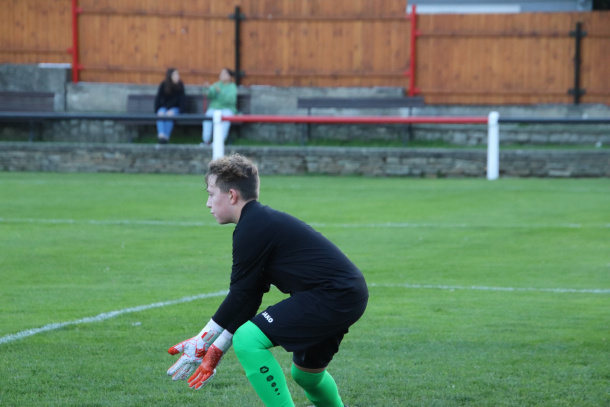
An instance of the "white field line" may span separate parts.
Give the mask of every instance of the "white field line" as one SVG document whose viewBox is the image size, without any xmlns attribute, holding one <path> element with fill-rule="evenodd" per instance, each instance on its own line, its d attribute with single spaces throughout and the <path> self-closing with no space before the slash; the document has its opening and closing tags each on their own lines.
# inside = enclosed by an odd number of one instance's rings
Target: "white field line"
<svg viewBox="0 0 610 407">
<path fill-rule="evenodd" d="M 506 228 L 539 229 L 557 228 L 562 229 L 599 229 L 610 228 L 610 223 L 600 224 L 561 223 L 553 224 L 533 224 L 529 223 L 521 224 L 477 224 L 455 223 L 422 223 L 400 222 L 374 223 L 326 223 L 312 222 L 308 223 L 313 227 L 356 228 L 415 228 L 462 229 L 489 228 Z M 0 223 L 24 223 L 47 224 L 79 224 L 102 225 L 163 226 L 190 227 L 216 226 L 217 222 L 179 221 L 139 220 L 130 220 L 58 219 L 14 218 L 4 218 L 0 217 Z"/>
<path fill-rule="evenodd" d="M 194 301 L 196 300 L 223 296 L 228 294 L 228 290 L 212 293 L 208 293 L 185 297 L 175 300 L 160 302 L 113 311 L 99 314 L 93 317 L 86 317 L 81 319 L 65 322 L 48 324 L 40 328 L 31 329 L 0 337 L 0 345 L 41 333 L 60 329 L 68 326 L 81 324 L 98 322 L 113 318 L 122 315 L 130 313 L 139 312 L 155 308 L 159 308 Z"/>
<path fill-rule="evenodd" d="M 81 324 L 99 322 L 125 314 L 144 311 L 155 308 L 159 308 L 197 300 L 216 297 L 225 295 L 229 292 L 225 290 L 213 293 L 209 293 L 186 297 L 170 301 L 160 302 L 103 313 L 93 317 L 88 317 L 76 320 L 66 322 L 49 324 L 39 328 L 31 329 L 0 337 L 0 345 L 21 339 L 41 333 L 60 329 L 67 326 Z M 448 291 L 462 290 L 498 291 L 505 292 L 540 292 L 563 293 L 596 294 L 610 294 L 610 289 L 581 289 L 559 288 L 527 288 L 505 287 L 467 286 L 433 285 L 405 284 L 381 284 L 371 283 L 368 287 L 395 288 L 423 289 L 450 290 Z"/>
<path fill-rule="evenodd" d="M 583 289 L 561 288 L 539 288 L 527 287 L 523 288 L 513 287 L 500 287 L 478 286 L 464 286 L 442 285 L 431 285 L 409 284 L 379 284 L 373 283 L 368 285 L 371 287 L 394 288 L 424 289 L 447 290 L 451 291 L 460 290 L 489 291 L 500 292 L 539 292 L 562 293 L 598 294 L 610 294 L 610 289 Z"/>
</svg>

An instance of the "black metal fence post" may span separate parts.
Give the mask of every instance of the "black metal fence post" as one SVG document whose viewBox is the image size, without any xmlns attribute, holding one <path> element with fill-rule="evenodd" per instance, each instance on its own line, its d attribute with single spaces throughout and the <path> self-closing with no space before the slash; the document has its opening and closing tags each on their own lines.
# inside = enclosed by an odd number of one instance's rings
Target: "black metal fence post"
<svg viewBox="0 0 610 407">
<path fill-rule="evenodd" d="M 576 30 L 570 32 L 570 36 L 575 37 L 575 45 L 574 68 L 574 89 L 569 89 L 568 93 L 574 96 L 574 104 L 579 104 L 581 96 L 585 94 L 586 90 L 580 88 L 580 79 L 581 73 L 580 69 L 581 65 L 581 48 L 582 38 L 586 37 L 587 32 L 582 30 L 582 22 L 576 22 Z"/>
<path fill-rule="evenodd" d="M 241 83 L 241 78 L 245 76 L 245 72 L 241 70 L 241 42 L 240 40 L 241 36 L 240 29 L 241 21 L 246 19 L 245 15 L 241 13 L 241 9 L 240 6 L 235 6 L 235 12 L 229 16 L 229 18 L 235 20 L 235 38 L 234 42 L 235 58 L 235 82 L 238 87 Z"/>
</svg>

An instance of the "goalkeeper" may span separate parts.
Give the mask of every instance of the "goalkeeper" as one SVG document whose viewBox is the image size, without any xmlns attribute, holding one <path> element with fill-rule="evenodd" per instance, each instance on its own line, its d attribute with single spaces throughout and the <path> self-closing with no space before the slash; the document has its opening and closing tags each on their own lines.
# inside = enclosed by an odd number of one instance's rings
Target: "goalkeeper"
<svg viewBox="0 0 610 407">
<path fill-rule="evenodd" d="M 167 372 L 175 380 L 188 378 L 190 388 L 200 389 L 213 377 L 220 359 L 232 345 L 249 381 L 266 406 L 294 406 L 282 368 L 268 349 L 279 345 L 293 354 L 292 376 L 315 406 L 344 407 L 335 382 L 326 369 L 332 359 L 349 327 L 363 315 L 368 301 L 368 290 L 362 273 L 336 246 L 308 225 L 292 216 L 258 203 L 259 179 L 257 167 L 245 157 L 236 154 L 214 160 L 209 164 L 206 178 L 208 197 L 207 206 L 219 224 L 236 223 L 233 235 L 233 262 L 230 283 L 230 291 L 209 322 L 198 335 L 170 348 L 170 354 L 184 353 Z M 268 291 L 271 284 L 291 296 L 257 314 L 264 293 Z"/>
</svg>

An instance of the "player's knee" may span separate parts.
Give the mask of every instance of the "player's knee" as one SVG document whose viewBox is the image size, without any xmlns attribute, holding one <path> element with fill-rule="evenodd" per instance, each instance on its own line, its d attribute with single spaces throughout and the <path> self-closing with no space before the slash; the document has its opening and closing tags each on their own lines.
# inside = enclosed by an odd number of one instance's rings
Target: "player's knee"
<svg viewBox="0 0 610 407">
<path fill-rule="evenodd" d="M 268 348 L 267 343 L 269 340 L 261 330 L 252 322 L 248 321 L 239 328 L 236 331 L 233 337 L 233 346 L 234 350 L 237 355 L 247 352 L 257 351 Z"/>
<path fill-rule="evenodd" d="M 239 328 L 235 331 L 233 338 L 233 345 L 234 351 L 238 354 L 246 350 L 250 347 L 247 343 L 248 334 L 244 324 Z"/>
<path fill-rule="evenodd" d="M 322 380 L 324 376 L 324 372 L 320 373 L 311 373 L 303 371 L 299 369 L 293 364 L 291 370 L 291 375 L 294 380 L 298 385 L 304 389 L 315 388 Z"/>
</svg>

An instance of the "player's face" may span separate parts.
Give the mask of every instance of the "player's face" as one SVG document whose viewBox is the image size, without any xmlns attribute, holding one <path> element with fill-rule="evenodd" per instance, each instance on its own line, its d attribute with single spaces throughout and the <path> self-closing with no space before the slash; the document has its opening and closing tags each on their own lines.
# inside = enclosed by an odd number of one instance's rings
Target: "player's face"
<svg viewBox="0 0 610 407">
<path fill-rule="evenodd" d="M 231 202 L 232 196 L 231 191 L 224 193 L 216 185 L 217 175 L 213 175 L 208 178 L 207 193 L 208 191 L 208 198 L 206 206 L 211 209 L 211 213 L 219 224 L 236 223 L 234 216 L 234 207 Z"/>
</svg>

